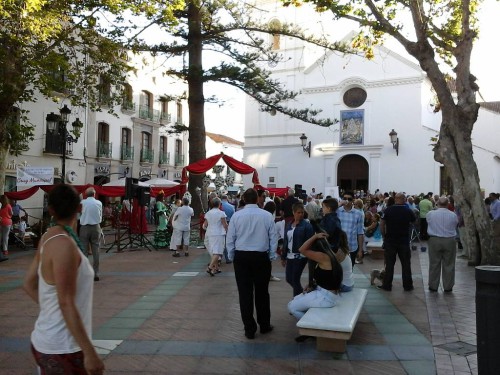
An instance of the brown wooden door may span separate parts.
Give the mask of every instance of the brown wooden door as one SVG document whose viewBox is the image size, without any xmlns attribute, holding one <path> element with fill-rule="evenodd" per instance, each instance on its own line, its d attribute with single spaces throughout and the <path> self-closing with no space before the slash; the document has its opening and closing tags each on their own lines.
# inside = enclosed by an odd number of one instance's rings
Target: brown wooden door
<svg viewBox="0 0 500 375">
<path fill-rule="evenodd" d="M 338 165 L 337 179 L 337 183 L 339 187 L 339 190 L 345 191 L 362 190 L 367 191 L 369 184 L 369 167 L 367 161 L 362 157 L 358 155 L 347 155 L 341 159 Z"/>
</svg>

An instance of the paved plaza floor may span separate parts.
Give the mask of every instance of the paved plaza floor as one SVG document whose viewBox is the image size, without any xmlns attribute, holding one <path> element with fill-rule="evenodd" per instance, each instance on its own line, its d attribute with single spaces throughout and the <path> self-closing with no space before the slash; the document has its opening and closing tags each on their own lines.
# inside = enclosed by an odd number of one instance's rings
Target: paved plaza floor
<svg viewBox="0 0 500 375">
<path fill-rule="evenodd" d="M 284 270 L 278 261 L 273 264 L 273 274 L 283 280 L 270 283 L 273 332 L 262 336 L 258 332 L 254 341 L 245 338 L 239 312 L 238 295 L 232 265 L 224 265 L 222 274 L 211 278 L 205 271 L 209 257 L 205 249 L 191 248 L 189 257 L 173 258 L 168 250 L 127 250 L 120 252 L 101 250 L 101 280 L 95 283 L 93 317 L 93 339 L 104 359 L 107 374 L 382 374 L 477 374 L 474 267 L 468 267 L 465 260 L 457 259 L 457 281 L 452 293 L 443 293 L 442 286 L 436 294 L 427 291 L 428 255 L 419 248 L 412 252 L 412 268 L 415 290 L 409 293 L 402 290 L 400 265 L 396 265 L 394 285 L 391 292 L 382 291 L 370 285 L 370 270 L 383 267 L 383 260 L 375 260 L 367 256 L 362 264 L 355 266 L 355 287 L 368 289 L 367 299 L 345 354 L 317 352 L 314 339 L 297 344 L 294 339 L 298 334 L 295 319 L 287 313 L 286 306 L 292 295 L 292 289 L 284 280 Z M 39 309 L 22 290 L 22 279 L 35 251 L 13 249 L 8 262 L 0 263 L 0 375 L 36 374 L 35 364 L 29 349 L 29 336 Z M 308 275 L 304 271 L 304 284 Z"/>
</svg>

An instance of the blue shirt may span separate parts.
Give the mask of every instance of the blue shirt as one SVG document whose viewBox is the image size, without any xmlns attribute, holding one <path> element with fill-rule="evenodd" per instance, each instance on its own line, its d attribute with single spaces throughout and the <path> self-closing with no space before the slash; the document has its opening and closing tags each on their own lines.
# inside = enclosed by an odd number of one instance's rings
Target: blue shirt
<svg viewBox="0 0 500 375">
<path fill-rule="evenodd" d="M 500 220 L 500 201 L 497 199 L 496 199 L 492 201 L 490 207 L 490 213 L 492 217 L 493 220 Z"/>
<path fill-rule="evenodd" d="M 226 219 L 229 224 L 231 218 L 235 212 L 235 207 L 227 201 L 226 200 L 222 200 L 222 208 L 226 215 Z"/>
<path fill-rule="evenodd" d="M 231 262 L 234 258 L 234 254 L 235 250 L 242 251 L 251 251 L 268 252 L 270 260 L 275 260 L 278 241 L 278 235 L 276 231 L 273 216 L 268 212 L 260 208 L 255 204 L 247 204 L 244 208 L 234 213 L 229 224 L 226 240 L 226 245 L 228 253 L 228 258 Z"/>
<path fill-rule="evenodd" d="M 364 235 L 364 217 L 363 212 L 353 208 L 349 211 L 345 211 L 344 207 L 340 207 L 337 211 L 337 215 L 340 220 L 342 229 L 346 234 L 347 236 L 350 252 L 355 252 L 358 248 L 358 235 Z"/>
</svg>

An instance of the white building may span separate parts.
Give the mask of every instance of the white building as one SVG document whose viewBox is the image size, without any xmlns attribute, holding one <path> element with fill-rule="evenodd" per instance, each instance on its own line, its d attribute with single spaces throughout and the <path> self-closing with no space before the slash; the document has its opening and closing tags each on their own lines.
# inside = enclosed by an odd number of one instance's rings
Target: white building
<svg viewBox="0 0 500 375">
<path fill-rule="evenodd" d="M 248 100 L 246 105 L 244 162 L 258 169 L 262 186 L 277 187 L 300 185 L 308 192 L 314 187 L 317 192 L 332 193 L 337 185 L 343 190 L 400 191 L 411 193 L 450 193 L 452 188 L 444 167 L 433 159 L 432 140 L 438 133 L 442 114 L 434 112 L 434 97 L 429 83 L 420 67 L 411 60 L 383 46 L 376 48 L 373 61 L 355 56 L 344 56 L 338 53 L 323 53 L 292 38 L 275 38 L 269 42 L 286 58 L 273 69 L 273 77 L 284 83 L 287 89 L 302 92 L 295 102 L 285 103 L 296 108 L 315 108 L 323 111 L 318 117 L 340 120 L 326 129 L 280 115 L 260 112 L 255 102 Z M 498 105 L 485 103 L 482 107 L 473 133 L 474 157 L 478 165 L 481 187 L 487 192 L 500 190 L 500 145 L 492 134 L 496 134 L 500 120 Z M 315 13 L 308 13 L 306 8 L 281 10 L 273 1 L 262 1 L 262 6 L 269 6 L 269 12 L 263 14 L 270 22 L 278 22 L 308 20 L 307 25 L 311 24 Z M 400 144 L 398 150 L 394 149 L 389 136 L 394 129 Z M 303 149 L 300 138 L 303 134 L 307 137 L 306 148 L 311 141 L 310 154 Z"/>
<path fill-rule="evenodd" d="M 102 112 L 93 112 L 83 108 L 72 107 L 67 94 L 55 93 L 59 100 L 57 103 L 40 97 L 37 102 L 24 104 L 21 109 L 29 110 L 29 121 L 35 125 L 35 139 L 31 143 L 28 151 L 17 157 L 11 156 L 8 161 L 6 173 L 6 191 L 15 191 L 17 167 L 21 166 L 42 167 L 54 167 L 55 182 L 63 178 L 68 183 L 77 185 L 90 184 L 101 184 L 127 176 L 144 180 L 156 177 L 162 177 L 173 180 L 180 179 L 182 169 L 188 162 L 188 149 L 187 132 L 176 135 L 170 135 L 166 132 L 173 123 L 187 124 L 187 100 L 172 99 L 176 96 L 180 97 L 186 90 L 186 85 L 169 77 L 164 76 L 165 66 L 152 57 L 143 55 L 130 57 L 136 73 L 129 73 L 125 86 L 125 95 L 122 105 L 113 109 L 117 116 L 107 113 L 104 107 Z M 78 118 L 83 124 L 82 134 L 76 143 L 68 143 L 65 161 L 66 176 L 61 176 L 62 164 L 62 143 L 59 134 L 48 130 L 46 118 L 52 112 L 57 114 L 64 105 L 70 106 L 71 112 L 67 127 L 70 132 L 72 122 Z M 34 217 L 41 217 L 44 192 L 40 191 L 20 204 Z M 105 86 L 103 94 L 115 88 Z"/>
</svg>

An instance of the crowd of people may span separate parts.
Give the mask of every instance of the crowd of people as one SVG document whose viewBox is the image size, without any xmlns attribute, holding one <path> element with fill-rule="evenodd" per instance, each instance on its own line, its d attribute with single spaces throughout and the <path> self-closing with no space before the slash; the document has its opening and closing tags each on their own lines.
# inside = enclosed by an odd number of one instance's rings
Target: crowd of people
<svg viewBox="0 0 500 375">
<path fill-rule="evenodd" d="M 272 280 L 272 262 L 279 259 L 285 270 L 286 281 L 291 287 L 292 295 L 287 309 L 298 320 L 312 307 L 332 307 L 341 302 L 341 293 L 349 293 L 354 287 L 353 269 L 358 262 L 362 264 L 367 242 L 372 238 L 383 242 L 385 267 L 378 289 L 391 292 L 393 286 L 394 268 L 397 258 L 401 261 L 403 289 L 413 291 L 410 237 L 415 230 L 419 241 L 426 241 L 429 248 L 429 273 L 428 290 L 436 293 L 441 284 L 445 293 L 452 292 L 455 280 L 455 262 L 457 248 L 462 249 L 462 257 L 471 259 L 463 231 L 463 214 L 451 197 L 433 195 L 413 196 L 402 193 L 367 195 L 356 192 L 342 192 L 340 199 L 318 195 L 297 197 L 293 188 L 289 189 L 285 198 L 272 197 L 264 190 L 247 189 L 241 196 L 231 202 L 225 194 L 219 197 L 213 193 L 208 197 L 209 209 L 204 216 L 205 244 L 210 257 L 206 272 L 212 277 L 221 272 L 222 260 L 233 263 L 244 333 L 248 339 L 254 339 L 258 329 L 262 335 L 272 332 L 269 285 Z M 104 367 L 90 341 L 92 283 L 99 280 L 99 240 L 102 235 L 103 207 L 92 187 L 86 190 L 83 201 L 71 186 L 60 184 L 49 193 L 48 206 L 54 225 L 44 234 L 25 279 L 24 287 L 29 296 L 40 305 L 40 312 L 31 338 L 33 355 L 41 369 L 56 368 L 61 371 L 85 371 L 102 374 Z M 165 204 L 161 193 L 156 197 L 155 210 L 158 224 L 154 243 L 171 248 L 173 257 L 188 256 L 191 220 L 194 215 L 189 196 Z M 17 212 L 3 195 L 0 199 L 2 247 L 0 262 L 6 257 L 6 234 L 13 220 L 20 220 Z M 485 203 L 489 214 L 494 223 L 500 222 L 500 202 L 496 193 L 491 193 Z M 308 284 L 302 285 L 302 274 L 307 265 L 309 272 Z M 297 336 L 296 341 L 304 341 L 308 336 Z M 165 236 L 170 226 L 172 230 L 171 238 Z M 87 259 L 93 254 L 93 266 Z"/>
</svg>

